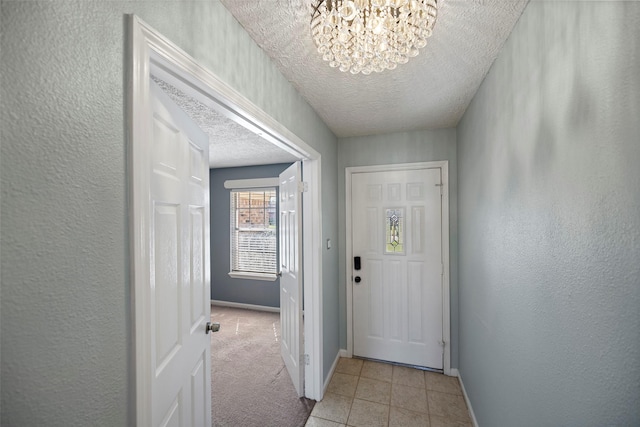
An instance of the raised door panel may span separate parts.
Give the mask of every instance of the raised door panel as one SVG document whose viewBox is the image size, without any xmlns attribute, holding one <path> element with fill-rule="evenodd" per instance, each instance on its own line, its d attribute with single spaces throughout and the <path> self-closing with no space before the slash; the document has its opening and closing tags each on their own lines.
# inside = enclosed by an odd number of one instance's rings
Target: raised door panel
<svg viewBox="0 0 640 427">
<path fill-rule="evenodd" d="M 205 222 L 204 207 L 200 206 L 190 207 L 190 237 L 191 243 L 190 248 L 191 252 L 190 261 L 190 328 L 192 333 L 201 324 L 206 315 L 207 304 L 211 304 L 205 299 L 207 298 L 205 270 L 205 255 L 204 238 Z"/>
<path fill-rule="evenodd" d="M 153 230 L 154 239 L 151 256 L 151 261 L 153 266 L 151 279 L 152 293 L 152 309 L 155 314 L 155 320 L 152 331 L 155 342 L 155 356 L 156 376 L 160 375 L 163 369 L 169 364 L 180 349 L 182 341 L 181 319 L 182 315 L 182 292 L 179 273 L 181 265 L 180 248 L 180 221 L 179 206 L 157 203 L 154 207 Z"/>
<path fill-rule="evenodd" d="M 192 396 L 206 395 L 206 391 L 211 379 L 210 375 L 207 375 L 206 363 L 207 361 L 207 355 L 204 351 L 197 360 L 190 374 L 190 392 Z M 190 409 L 190 416 L 193 426 L 207 426 L 208 415 L 209 409 L 202 399 L 192 399 Z"/>
<path fill-rule="evenodd" d="M 159 425 L 162 427 L 181 427 L 182 423 L 181 421 L 183 417 L 182 415 L 183 409 L 182 404 L 182 396 L 178 395 L 173 401 L 170 405 Z"/>
</svg>

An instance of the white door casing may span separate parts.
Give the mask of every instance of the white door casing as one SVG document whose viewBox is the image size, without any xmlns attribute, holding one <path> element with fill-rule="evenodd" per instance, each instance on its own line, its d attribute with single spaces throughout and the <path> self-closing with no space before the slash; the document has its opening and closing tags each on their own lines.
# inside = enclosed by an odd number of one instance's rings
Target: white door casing
<svg viewBox="0 0 640 427">
<path fill-rule="evenodd" d="M 449 351 L 444 351 L 449 338 L 448 303 L 448 256 L 444 256 L 448 247 L 448 235 L 445 231 L 444 205 L 442 189 L 445 185 L 446 167 L 423 164 L 400 165 L 348 168 L 347 173 L 347 226 L 351 238 L 347 241 L 348 309 L 348 348 L 354 355 L 440 369 L 450 374 Z M 356 255 L 361 257 L 361 271 L 354 270 L 353 259 Z M 399 217 L 397 227 L 391 230 L 391 213 Z M 393 234 L 399 234 L 399 245 L 389 245 Z M 354 280 L 358 275 L 362 279 L 359 283 Z"/>
<path fill-rule="evenodd" d="M 302 274 L 301 239 L 302 235 L 301 206 L 301 162 L 296 162 L 280 174 L 279 196 L 280 228 L 280 262 L 281 266 L 280 291 L 281 347 L 281 353 L 286 366 L 299 397 L 304 396 L 304 389 L 303 332 L 302 301 Z"/>
<path fill-rule="evenodd" d="M 305 353 L 310 355 L 309 364 L 305 370 L 305 397 L 320 400 L 323 394 L 322 285 L 323 265 L 321 182 L 321 155 L 316 150 L 223 81 L 179 47 L 134 15 L 127 15 L 129 47 L 127 70 L 127 86 L 128 90 L 127 111 L 129 150 L 128 160 L 130 220 L 131 298 L 134 371 L 136 397 L 132 423 L 141 426 L 150 425 L 151 402 L 149 380 L 146 375 L 151 358 L 150 351 L 143 338 L 150 334 L 148 288 L 149 275 L 148 262 L 150 237 L 146 227 L 149 215 L 145 193 L 149 186 L 148 170 L 144 162 L 149 156 L 148 137 L 151 132 L 150 122 L 149 81 L 151 73 L 181 90 L 228 118 L 254 132 L 274 144 L 298 156 L 304 163 L 304 179 L 309 182 L 309 192 L 303 202 L 304 251 L 308 254 L 304 259 L 304 276 L 306 316 L 309 321 L 304 323 Z"/>
</svg>

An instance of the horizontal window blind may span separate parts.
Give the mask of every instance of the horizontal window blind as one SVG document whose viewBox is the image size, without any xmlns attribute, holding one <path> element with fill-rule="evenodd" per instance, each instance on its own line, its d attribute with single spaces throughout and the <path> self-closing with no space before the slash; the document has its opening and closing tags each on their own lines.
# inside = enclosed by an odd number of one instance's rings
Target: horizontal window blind
<svg viewBox="0 0 640 427">
<path fill-rule="evenodd" d="M 236 191 L 231 191 L 231 271 L 236 272 L 267 273 L 277 273 L 277 267 L 276 193 L 274 188 L 264 190 Z"/>
</svg>

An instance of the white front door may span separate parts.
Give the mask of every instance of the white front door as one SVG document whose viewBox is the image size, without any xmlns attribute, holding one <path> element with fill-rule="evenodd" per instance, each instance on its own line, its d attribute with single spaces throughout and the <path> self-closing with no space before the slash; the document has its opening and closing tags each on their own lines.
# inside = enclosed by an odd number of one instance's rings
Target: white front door
<svg viewBox="0 0 640 427">
<path fill-rule="evenodd" d="M 354 258 L 349 266 L 352 270 L 353 353 L 357 356 L 439 369 L 443 369 L 443 358 L 442 231 L 441 168 L 407 169 L 401 170 L 356 173 L 352 175 L 351 198 L 352 250 Z"/>
<path fill-rule="evenodd" d="M 302 358 L 303 351 L 302 328 L 302 277 L 300 252 L 302 247 L 301 236 L 302 231 L 301 208 L 301 165 L 299 161 L 292 165 L 279 176 L 280 183 L 279 187 L 280 235 L 280 261 L 281 267 L 280 290 L 281 348 L 281 353 L 299 397 L 303 396 L 304 392 L 303 382 L 304 378 L 304 368 Z"/>
<path fill-rule="evenodd" d="M 148 174 L 148 256 L 149 264 L 148 301 L 135 304 L 149 304 L 142 309 L 148 316 L 148 336 L 143 337 L 150 362 L 145 373 L 146 391 L 150 397 L 151 426 L 211 426 L 210 336 L 206 332 L 206 325 L 210 318 L 209 219 L 209 193 L 208 138 L 169 98 L 155 83 L 150 81 L 150 97 L 152 110 L 151 131 L 146 169 Z"/>
</svg>

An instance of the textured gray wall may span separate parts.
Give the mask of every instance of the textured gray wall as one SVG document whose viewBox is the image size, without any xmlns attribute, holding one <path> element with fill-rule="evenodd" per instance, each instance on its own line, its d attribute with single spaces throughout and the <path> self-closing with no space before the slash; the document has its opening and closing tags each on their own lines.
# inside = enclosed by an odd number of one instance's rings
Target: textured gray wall
<svg viewBox="0 0 640 427">
<path fill-rule="evenodd" d="M 640 8 L 639 2 L 533 2 L 531 1 L 458 127 L 459 199 L 460 372 L 480 426 L 640 426 Z"/>
<path fill-rule="evenodd" d="M 1 424 L 9 426 L 132 426 L 134 394 L 129 381 L 133 374 L 130 299 L 125 121 L 125 13 L 135 13 L 322 154 L 323 194 L 323 237 L 337 238 L 337 150 L 335 137 L 228 12 L 218 1 L 3 1 L 1 8 L 1 99 L 2 107 L 1 188 L 2 299 L 1 304 Z M 326 251 L 323 260 L 324 317 L 337 316 L 337 251 Z M 324 354 L 337 354 L 339 346 L 338 327 L 324 327 Z"/>
<path fill-rule="evenodd" d="M 252 280 L 229 277 L 230 265 L 230 191 L 224 187 L 225 180 L 279 177 L 277 176 L 291 164 L 277 164 L 273 165 L 210 169 L 210 195 L 211 207 L 210 211 L 212 236 L 211 237 L 211 299 L 239 303 L 276 307 L 280 307 L 280 299 L 279 278 L 274 281 Z M 214 235 L 213 229 L 217 230 Z"/>
<path fill-rule="evenodd" d="M 343 138 L 339 139 L 338 174 L 338 182 L 340 253 L 339 257 L 340 303 L 340 340 L 341 348 L 346 348 L 347 341 L 346 308 L 346 258 L 345 199 L 345 167 L 448 160 L 449 164 L 450 234 L 450 283 L 451 311 L 450 315 L 451 325 L 451 366 L 456 367 L 458 363 L 458 315 L 457 210 L 457 187 L 456 129 L 443 129 L 441 130 L 405 132 L 371 136 Z"/>
</svg>

